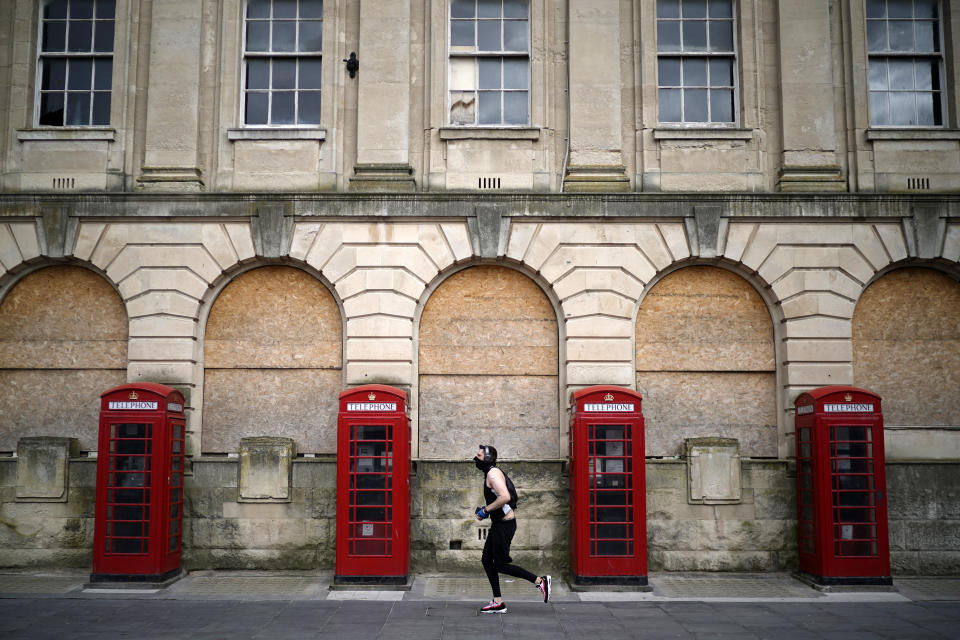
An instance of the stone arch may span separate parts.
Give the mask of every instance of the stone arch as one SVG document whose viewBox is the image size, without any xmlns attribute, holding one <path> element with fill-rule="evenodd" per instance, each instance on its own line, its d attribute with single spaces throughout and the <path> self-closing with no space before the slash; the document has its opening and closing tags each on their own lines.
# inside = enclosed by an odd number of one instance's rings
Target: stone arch
<svg viewBox="0 0 960 640">
<path fill-rule="evenodd" d="M 463 458 L 480 442 L 494 444 L 504 458 L 556 458 L 560 449 L 559 406 L 559 334 L 556 308 L 534 279 L 508 266 L 480 264 L 455 271 L 438 284 L 424 304 L 418 323 L 418 443 L 421 458 Z"/>
<path fill-rule="evenodd" d="M 907 267 L 887 272 L 876 279 L 864 290 L 855 307 L 852 327 L 854 384 L 874 391 L 882 397 L 885 424 L 903 426 L 960 426 L 960 334 L 960 283 L 942 272 L 931 268 Z"/>
<path fill-rule="evenodd" d="M 128 320 L 125 304 L 109 281 L 91 269 L 72 265 L 54 265 L 31 271 L 12 286 L 0 304 L 0 385 L 5 391 L 0 397 L 0 451 L 13 451 L 20 437 L 54 435 L 78 438 L 81 450 L 97 450 L 100 393 L 125 382 L 127 376 Z"/>
<path fill-rule="evenodd" d="M 224 286 L 210 306 L 205 325 L 203 348 L 203 395 L 201 451 L 207 453 L 237 451 L 241 437 L 268 435 L 293 438 L 300 453 L 332 453 L 336 451 L 337 397 L 343 386 L 343 319 L 337 301 L 322 281 L 304 270 L 288 265 L 265 265 L 238 274 Z"/>
<path fill-rule="evenodd" d="M 777 373 L 773 322 L 765 300 L 749 282 L 732 271 L 718 266 L 690 265 L 669 272 L 649 288 L 639 307 L 635 327 L 635 362 L 637 390 L 643 395 L 646 423 L 647 455 L 672 456 L 682 454 L 684 438 L 717 436 L 738 438 L 743 456 L 774 457 L 778 456 L 777 401 Z"/>
</svg>

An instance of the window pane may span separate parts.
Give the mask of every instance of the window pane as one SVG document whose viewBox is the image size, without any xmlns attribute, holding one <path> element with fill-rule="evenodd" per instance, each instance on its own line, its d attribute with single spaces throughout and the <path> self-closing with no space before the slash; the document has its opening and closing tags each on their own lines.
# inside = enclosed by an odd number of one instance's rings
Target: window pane
<svg viewBox="0 0 960 640">
<path fill-rule="evenodd" d="M 267 59 L 250 59 L 247 63 L 246 89 L 264 89 L 269 88 L 269 73 L 270 61 Z"/>
<path fill-rule="evenodd" d="M 96 18 L 101 19 L 113 19 L 115 16 L 115 0 L 98 0 L 96 6 Z"/>
<path fill-rule="evenodd" d="M 470 18 L 475 17 L 474 11 L 475 5 L 474 0 L 453 0 L 451 7 L 451 18 Z"/>
<path fill-rule="evenodd" d="M 921 126 L 933 126 L 936 124 L 934 114 L 934 100 L 938 98 L 937 94 L 927 92 L 917 93 L 917 107 L 918 113 L 917 120 L 917 124 Z"/>
<path fill-rule="evenodd" d="M 65 88 L 66 76 L 66 61 L 61 59 L 49 59 L 43 61 L 43 65 L 41 77 L 41 90 L 62 90 Z"/>
<path fill-rule="evenodd" d="M 267 124 L 268 93 L 252 93 L 248 92 L 246 96 L 245 123 L 248 125 L 260 125 Z"/>
<path fill-rule="evenodd" d="M 710 0 L 709 5 L 709 16 L 712 18 L 732 18 L 732 5 L 731 0 Z"/>
<path fill-rule="evenodd" d="M 270 0 L 248 0 L 247 11 L 247 18 L 270 18 Z"/>
<path fill-rule="evenodd" d="M 295 92 L 276 92 L 272 94 L 271 117 L 271 124 L 276 125 L 295 124 Z"/>
<path fill-rule="evenodd" d="M 916 50 L 922 52 L 931 52 L 938 51 L 938 48 L 934 32 L 937 23 L 930 21 L 919 21 L 915 23 L 916 33 Z"/>
<path fill-rule="evenodd" d="M 43 23 L 42 38 L 42 51 L 49 52 L 60 52 L 65 50 L 66 38 L 66 21 L 48 21 Z"/>
<path fill-rule="evenodd" d="M 528 0 L 504 0 L 503 5 L 504 18 L 528 18 Z"/>
<path fill-rule="evenodd" d="M 657 27 L 657 41 L 658 51 L 663 52 L 672 52 L 681 50 L 680 30 L 680 21 L 673 22 L 658 22 Z"/>
<path fill-rule="evenodd" d="M 471 21 L 452 21 L 451 26 L 451 46 L 467 46 L 471 47 L 475 46 L 474 33 L 475 22 Z"/>
<path fill-rule="evenodd" d="M 300 34 L 298 50 L 302 52 L 317 52 L 322 50 L 322 27 L 323 23 L 320 21 L 304 21 L 300 23 Z"/>
<path fill-rule="evenodd" d="M 871 52 L 887 51 L 887 23 L 884 21 L 867 21 L 868 43 L 868 50 Z"/>
<path fill-rule="evenodd" d="M 477 0 L 477 15 L 481 18 L 496 18 L 501 17 L 501 0 Z"/>
<path fill-rule="evenodd" d="M 247 22 L 247 35 L 246 50 L 252 52 L 263 52 L 269 50 L 269 28 L 270 24 L 267 22 Z"/>
<path fill-rule="evenodd" d="M 706 51 L 707 45 L 706 22 L 698 21 L 687 22 L 685 21 L 682 28 L 683 46 L 683 51 Z"/>
<path fill-rule="evenodd" d="M 283 52 L 290 52 L 295 51 L 296 29 L 296 22 L 290 21 L 283 22 L 273 22 L 273 34 L 272 51 Z"/>
<path fill-rule="evenodd" d="M 67 0 L 53 0 L 44 6 L 43 17 L 45 18 L 64 19 L 67 17 L 67 7 L 68 3 Z"/>
<path fill-rule="evenodd" d="M 109 125 L 110 119 L 110 114 L 111 94 L 108 92 L 97 92 L 94 94 L 93 109 L 93 119 L 92 124 L 98 126 L 105 126 Z"/>
<path fill-rule="evenodd" d="M 504 51 L 528 51 L 527 26 L 527 21 L 504 21 Z"/>
<path fill-rule="evenodd" d="M 301 92 L 299 98 L 299 124 L 320 124 L 321 106 L 321 92 L 309 91 L 307 92 Z"/>
<path fill-rule="evenodd" d="M 725 87 L 729 86 L 733 86 L 733 59 L 711 59 L 709 63 L 710 81 L 710 86 L 716 87 L 721 86 Z"/>
<path fill-rule="evenodd" d="M 113 52 L 114 25 L 113 21 L 97 21 L 95 26 L 94 51 L 99 52 Z"/>
<path fill-rule="evenodd" d="M 507 89 L 529 89 L 528 60 L 505 59 L 503 63 L 503 86 Z"/>
<path fill-rule="evenodd" d="M 97 90 L 103 90 L 110 91 L 112 84 L 112 58 L 105 59 L 96 59 L 94 63 L 94 82 L 93 87 Z"/>
<path fill-rule="evenodd" d="M 702 18 L 706 17 L 706 0 L 683 0 L 681 5 L 683 18 Z"/>
<path fill-rule="evenodd" d="M 866 14 L 868 18 L 883 18 L 886 14 L 886 4 L 885 0 L 867 0 L 866 5 Z"/>
<path fill-rule="evenodd" d="M 87 90 L 91 89 L 91 84 L 93 65 L 91 59 L 78 59 L 70 61 L 68 69 L 68 89 L 73 90 Z"/>
<path fill-rule="evenodd" d="M 919 90 L 930 90 L 938 87 L 939 83 L 935 83 L 935 78 L 939 80 L 938 66 L 935 62 L 923 60 L 918 60 L 915 65 L 916 88 Z"/>
<path fill-rule="evenodd" d="M 316 89 L 318 90 L 322 88 L 322 61 L 319 59 L 301 59 L 299 65 L 299 72 L 298 87 L 302 89 Z"/>
<path fill-rule="evenodd" d="M 657 0 L 657 18 L 680 18 L 679 0 Z"/>
<path fill-rule="evenodd" d="M 914 16 L 917 18 L 938 18 L 938 0 L 915 0 Z"/>
<path fill-rule="evenodd" d="M 684 122 L 708 122 L 707 105 L 707 90 L 703 89 L 684 90 Z"/>
<path fill-rule="evenodd" d="M 323 4 L 322 0 L 300 0 L 300 19 L 322 19 L 323 15 Z"/>
<path fill-rule="evenodd" d="M 703 58 L 687 58 L 683 60 L 683 86 L 688 87 L 694 86 L 703 87 L 707 86 L 707 60 Z"/>
<path fill-rule="evenodd" d="M 887 4 L 888 16 L 890 18 L 912 18 L 913 0 L 888 0 Z"/>
<path fill-rule="evenodd" d="M 709 24 L 710 50 L 717 52 L 729 52 L 733 51 L 733 25 L 732 21 L 711 21 Z"/>
<path fill-rule="evenodd" d="M 658 61 L 658 84 L 661 86 L 681 86 L 681 58 L 660 58 Z"/>
<path fill-rule="evenodd" d="M 888 89 L 887 70 L 887 64 L 886 60 L 871 60 L 869 63 L 869 88 L 871 91 L 884 90 Z"/>
<path fill-rule="evenodd" d="M 501 89 L 501 59 L 479 59 L 479 89 Z"/>
<path fill-rule="evenodd" d="M 77 22 L 71 22 L 68 35 L 68 51 L 75 52 L 87 52 L 91 51 L 92 39 L 92 21 L 79 21 Z"/>
<path fill-rule="evenodd" d="M 479 92 L 479 124 L 484 125 L 501 124 L 500 109 L 501 92 Z"/>
<path fill-rule="evenodd" d="M 482 21 L 477 23 L 477 28 L 478 50 L 483 51 L 501 51 L 501 21 Z"/>
<path fill-rule="evenodd" d="M 292 59 L 273 59 L 273 68 L 272 89 L 292 89 L 296 87 L 296 61 Z"/>
<path fill-rule="evenodd" d="M 907 52 L 914 50 L 913 21 L 889 21 L 890 50 L 895 51 Z"/>
<path fill-rule="evenodd" d="M 39 124 L 45 126 L 62 126 L 64 113 L 63 104 L 63 93 L 41 93 Z"/>
<path fill-rule="evenodd" d="M 88 19 L 93 17 L 93 0 L 71 0 L 70 5 L 70 19 Z"/>
<path fill-rule="evenodd" d="M 681 100 L 682 92 L 678 89 L 661 89 L 659 92 L 659 122 L 681 122 Z"/>
<path fill-rule="evenodd" d="M 912 60 L 902 60 L 892 59 L 888 61 L 889 69 L 890 90 L 914 90 L 914 66 Z"/>
<path fill-rule="evenodd" d="M 453 90 L 472 90 L 476 88 L 475 69 L 476 60 L 468 58 L 452 58 L 450 61 L 450 88 Z"/>
<path fill-rule="evenodd" d="M 524 91 L 508 92 L 504 93 L 504 123 L 512 125 L 520 125 L 529 123 L 528 104 L 528 93 Z"/>
<path fill-rule="evenodd" d="M 89 92 L 72 92 L 67 94 L 67 99 L 66 122 L 67 126 L 74 125 L 82 126 L 90 124 L 90 111 L 91 101 Z"/>
<path fill-rule="evenodd" d="M 274 6 L 273 13 L 274 18 L 297 18 L 297 0 L 274 0 L 273 5 Z"/>
<path fill-rule="evenodd" d="M 733 91 L 724 89 L 718 90 L 715 89 L 710 91 L 711 113 L 711 122 L 725 122 L 729 123 L 734 121 L 733 110 Z"/>
<path fill-rule="evenodd" d="M 916 125 L 916 113 L 915 94 L 911 92 L 897 92 L 889 94 L 890 98 L 890 124 L 895 125 Z"/>
</svg>

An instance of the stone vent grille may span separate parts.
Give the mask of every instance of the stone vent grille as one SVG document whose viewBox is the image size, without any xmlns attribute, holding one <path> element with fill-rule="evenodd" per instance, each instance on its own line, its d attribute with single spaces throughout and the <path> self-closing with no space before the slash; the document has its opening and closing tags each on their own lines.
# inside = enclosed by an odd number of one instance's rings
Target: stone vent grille
<svg viewBox="0 0 960 640">
<path fill-rule="evenodd" d="M 908 190 L 930 190 L 930 178 L 907 178 L 907 186 Z"/>
<path fill-rule="evenodd" d="M 493 190 L 501 188 L 501 178 L 487 177 L 479 177 L 478 180 L 478 188 L 484 190 Z"/>
<path fill-rule="evenodd" d="M 63 177 L 57 177 L 52 179 L 52 188 L 56 190 L 72 190 L 76 188 L 76 182 L 75 178 Z"/>
</svg>

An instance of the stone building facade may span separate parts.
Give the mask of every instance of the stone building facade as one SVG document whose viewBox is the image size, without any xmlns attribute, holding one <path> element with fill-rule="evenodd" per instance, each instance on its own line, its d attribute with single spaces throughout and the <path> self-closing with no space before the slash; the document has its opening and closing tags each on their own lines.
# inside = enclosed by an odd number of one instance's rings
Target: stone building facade
<svg viewBox="0 0 960 640">
<path fill-rule="evenodd" d="M 332 568 L 334 544 L 337 393 L 354 385 L 382 382 L 408 392 L 412 432 L 412 568 L 418 572 L 473 567 L 482 543 L 473 514 L 480 479 L 468 460 L 479 441 L 495 444 L 523 496 L 516 557 L 564 570 L 568 567 L 568 397 L 592 384 L 617 384 L 642 393 L 646 424 L 648 550 L 651 570 L 791 570 L 797 565 L 793 401 L 803 391 L 833 383 L 866 387 L 883 396 L 892 557 L 896 574 L 957 574 L 960 566 L 960 3 L 955 0 L 326 0 L 13 0 L 0 3 L 0 449 L 0 565 L 89 566 L 91 555 L 99 393 L 127 381 L 173 385 L 187 397 L 189 468 L 183 542 L 187 567 Z M 742 496 L 728 505 L 691 500 L 685 440 L 706 436 L 738 440 Z M 287 502 L 241 501 L 241 439 L 261 436 L 287 437 L 295 447 Z"/>
</svg>

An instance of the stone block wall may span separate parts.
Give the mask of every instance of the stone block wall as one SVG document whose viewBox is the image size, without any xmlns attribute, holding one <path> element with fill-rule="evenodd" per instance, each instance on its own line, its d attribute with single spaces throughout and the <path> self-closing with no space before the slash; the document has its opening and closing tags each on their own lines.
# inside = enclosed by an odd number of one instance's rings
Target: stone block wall
<svg viewBox="0 0 960 640">
<path fill-rule="evenodd" d="M 960 575 L 960 463 L 887 463 L 886 468 L 888 494 L 889 534 L 892 571 L 893 575 Z"/>
</svg>

